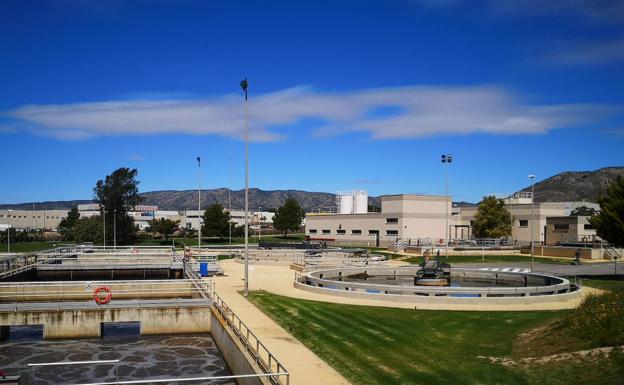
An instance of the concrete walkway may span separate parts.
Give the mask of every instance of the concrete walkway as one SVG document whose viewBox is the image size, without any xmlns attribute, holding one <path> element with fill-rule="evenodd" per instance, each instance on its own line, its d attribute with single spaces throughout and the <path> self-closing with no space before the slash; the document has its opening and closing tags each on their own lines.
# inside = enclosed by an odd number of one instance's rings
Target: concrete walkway
<svg viewBox="0 0 624 385">
<path fill-rule="evenodd" d="M 290 374 L 290 383 L 295 385 L 320 384 L 334 385 L 349 384 L 340 374 L 258 309 L 239 293 L 243 288 L 243 265 L 234 263 L 233 260 L 224 261 L 223 266 L 227 275 L 215 278 L 216 290 L 221 297 L 268 348 L 286 368 Z M 263 288 L 263 283 L 271 279 L 267 269 L 258 269 L 254 266 L 250 275 L 250 290 L 259 290 Z M 293 274 L 287 275 L 292 280 Z"/>
</svg>

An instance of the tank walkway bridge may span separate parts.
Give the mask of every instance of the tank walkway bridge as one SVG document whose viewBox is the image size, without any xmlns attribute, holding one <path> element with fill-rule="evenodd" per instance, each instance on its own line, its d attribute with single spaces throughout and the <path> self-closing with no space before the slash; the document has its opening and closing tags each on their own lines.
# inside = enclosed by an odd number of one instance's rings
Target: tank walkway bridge
<svg viewBox="0 0 624 385">
<path fill-rule="evenodd" d="M 111 248 L 75 245 L 71 245 L 38 252 L 11 255 L 0 259 L 0 279 L 5 281 L 14 277 L 35 272 L 38 278 L 50 279 L 98 278 L 102 276 L 113 279 L 120 278 L 170 278 L 178 273 L 177 278 L 182 278 L 182 272 L 184 268 L 184 262 L 171 247 L 123 247 Z"/>
</svg>

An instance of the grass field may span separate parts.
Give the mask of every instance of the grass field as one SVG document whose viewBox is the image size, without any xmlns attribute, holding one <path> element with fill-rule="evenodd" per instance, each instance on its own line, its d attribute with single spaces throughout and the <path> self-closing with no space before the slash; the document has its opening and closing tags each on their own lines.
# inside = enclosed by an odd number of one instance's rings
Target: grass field
<svg viewBox="0 0 624 385">
<path fill-rule="evenodd" d="M 43 250 L 50 249 L 60 244 L 66 244 L 66 242 L 54 241 L 44 242 L 27 242 L 11 243 L 10 248 L 10 252 L 20 252 L 18 253 L 27 252 L 31 252 Z M 7 252 L 7 244 L 0 244 L 0 252 Z"/>
<path fill-rule="evenodd" d="M 582 282 L 583 285 L 604 290 L 613 291 L 619 290 L 624 292 L 624 280 L 605 280 L 587 279 L 583 279 Z"/>
<path fill-rule="evenodd" d="M 414 310 L 344 305 L 294 299 L 261 292 L 253 292 L 249 298 L 253 303 L 354 384 L 590 384 L 621 384 L 624 377 L 624 354 L 613 353 L 610 357 L 594 357 L 590 359 L 575 359 L 509 366 L 493 363 L 485 357 L 509 357 L 517 360 L 528 355 L 540 357 L 541 346 L 516 348 L 525 339 L 519 336 L 540 326 L 553 324 L 568 317 L 570 311 L 534 312 L 459 312 Z M 575 341 L 563 335 L 563 341 Z"/>
</svg>

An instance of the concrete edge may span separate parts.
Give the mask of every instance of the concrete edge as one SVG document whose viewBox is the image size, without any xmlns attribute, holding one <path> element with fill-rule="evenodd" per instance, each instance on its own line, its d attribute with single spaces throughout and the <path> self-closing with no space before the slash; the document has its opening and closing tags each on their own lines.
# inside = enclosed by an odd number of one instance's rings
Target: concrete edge
<svg viewBox="0 0 624 385">
<path fill-rule="evenodd" d="M 213 339 L 230 370 L 234 375 L 247 374 L 259 374 L 264 372 L 261 369 L 237 337 L 227 325 L 219 312 L 212 305 L 210 314 L 211 334 Z M 256 378 L 246 378 L 237 380 L 237 385 L 272 385 L 266 376 Z"/>
<path fill-rule="evenodd" d="M 555 298 L 551 295 L 547 296 L 509 297 L 451 298 L 447 297 L 423 296 L 412 296 L 392 294 L 382 294 L 359 292 L 350 292 L 312 286 L 294 281 L 295 288 L 314 293 L 337 297 L 361 299 L 379 301 L 379 306 L 384 306 L 385 302 L 396 303 L 405 303 L 417 305 L 432 305 L 441 310 L 463 310 L 496 311 L 527 310 L 526 306 L 537 305 L 537 310 L 573 309 L 579 304 L 583 294 L 583 288 L 571 293 L 558 294 Z M 547 309 L 541 309 L 539 305 L 547 305 Z"/>
</svg>

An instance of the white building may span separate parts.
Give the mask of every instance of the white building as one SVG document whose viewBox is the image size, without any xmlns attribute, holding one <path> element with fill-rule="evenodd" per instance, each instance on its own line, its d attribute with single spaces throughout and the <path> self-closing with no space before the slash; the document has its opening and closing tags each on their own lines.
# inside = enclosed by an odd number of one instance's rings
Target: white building
<svg viewBox="0 0 624 385">
<path fill-rule="evenodd" d="M 46 230 L 57 230 L 59 223 L 67 216 L 68 210 L 42 210 L 0 209 L 0 224 L 8 225 L 18 230 L 43 229 Z"/>
<path fill-rule="evenodd" d="M 388 246 L 400 239 L 424 239 L 437 240 L 445 238 L 446 217 L 450 225 L 452 221 L 452 210 L 450 196 L 406 195 L 385 196 L 381 198 L 381 212 L 370 213 L 330 214 L 321 214 L 311 213 L 306 215 L 306 234 L 311 241 L 315 241 L 366 246 Z"/>
</svg>

